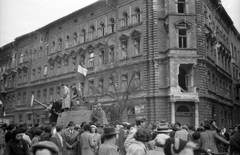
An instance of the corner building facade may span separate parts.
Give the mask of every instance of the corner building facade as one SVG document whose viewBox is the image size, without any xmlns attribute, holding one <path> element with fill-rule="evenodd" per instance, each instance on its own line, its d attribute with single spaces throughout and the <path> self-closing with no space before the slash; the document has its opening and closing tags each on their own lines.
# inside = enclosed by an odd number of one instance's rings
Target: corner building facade
<svg viewBox="0 0 240 155">
<path fill-rule="evenodd" d="M 140 88 L 129 96 L 129 104 L 124 114 L 123 121 L 134 122 L 136 116 L 146 116 L 149 122 L 158 122 L 163 119 L 173 123 L 177 121 L 197 127 L 201 121 L 215 119 L 219 126 L 229 127 L 239 123 L 240 111 L 239 95 L 240 63 L 240 38 L 239 33 L 234 26 L 232 21 L 218 0 L 139 0 L 110 0 L 104 1 L 100 0 L 95 3 L 70 14 L 30 33 L 19 37 L 12 42 L 2 47 L 0 52 L 1 58 L 1 95 L 4 100 L 6 114 L 5 118 L 9 117 L 15 122 L 35 122 L 46 123 L 48 118 L 48 112 L 36 104 L 30 105 L 32 94 L 38 100 L 46 104 L 55 99 L 59 99 L 61 95 L 60 84 L 65 82 L 68 86 L 76 84 L 76 74 L 77 66 L 80 65 L 88 69 L 88 75 L 80 81 L 84 97 L 88 101 L 89 107 L 97 102 L 102 102 L 104 109 L 116 101 L 104 94 L 104 90 L 113 90 L 113 82 L 119 90 L 123 92 L 134 73 L 133 83 L 142 83 Z M 100 92 L 96 94 L 93 87 Z"/>
</svg>

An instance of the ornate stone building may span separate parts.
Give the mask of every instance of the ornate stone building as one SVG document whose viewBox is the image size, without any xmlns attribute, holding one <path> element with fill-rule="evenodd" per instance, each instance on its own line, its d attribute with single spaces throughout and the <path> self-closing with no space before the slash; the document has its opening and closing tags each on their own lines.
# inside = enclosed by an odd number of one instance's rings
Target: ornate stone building
<svg viewBox="0 0 240 155">
<path fill-rule="evenodd" d="M 15 122 L 34 122 L 47 123 L 48 112 L 38 105 L 29 105 L 33 93 L 36 99 L 46 104 L 51 101 L 61 97 L 60 84 L 64 83 L 69 86 L 77 83 L 76 74 L 77 66 L 80 65 L 88 69 L 88 75 L 80 81 L 85 100 L 91 105 L 101 101 L 105 107 L 117 102 L 104 93 L 104 90 L 113 91 L 114 84 L 120 92 L 125 90 L 132 76 L 135 84 L 141 82 L 141 87 L 129 96 L 129 104 L 124 114 L 124 121 L 134 122 L 136 116 L 146 116 L 149 122 L 155 122 L 165 119 L 172 123 L 179 121 L 184 124 L 199 125 L 200 121 L 215 119 L 220 126 L 231 126 L 239 123 L 240 109 L 239 93 L 240 65 L 240 36 L 232 21 L 218 0 L 197 0 L 193 1 L 187 0 L 100 0 L 95 3 L 70 14 L 30 33 L 17 38 L 12 42 L 2 47 L 0 51 L 1 83 L 1 96 L 4 100 L 6 118 L 10 118 Z M 97 87 L 98 93 L 93 90 Z"/>
</svg>

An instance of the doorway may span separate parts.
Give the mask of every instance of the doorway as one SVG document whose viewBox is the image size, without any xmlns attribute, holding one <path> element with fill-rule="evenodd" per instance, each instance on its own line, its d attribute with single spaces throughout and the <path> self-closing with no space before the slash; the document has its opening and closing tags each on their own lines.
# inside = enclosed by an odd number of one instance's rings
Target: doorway
<svg viewBox="0 0 240 155">
<path fill-rule="evenodd" d="M 192 126 L 194 122 L 193 123 L 194 113 L 192 111 L 192 105 L 188 104 L 177 104 L 176 107 L 176 122 L 181 122 L 179 123 L 187 125 Z"/>
</svg>

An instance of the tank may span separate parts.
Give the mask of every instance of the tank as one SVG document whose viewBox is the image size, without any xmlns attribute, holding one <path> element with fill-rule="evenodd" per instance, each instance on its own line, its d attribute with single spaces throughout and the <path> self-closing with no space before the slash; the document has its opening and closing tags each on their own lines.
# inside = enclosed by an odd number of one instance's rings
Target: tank
<svg viewBox="0 0 240 155">
<path fill-rule="evenodd" d="M 57 125 L 61 125 L 65 126 L 71 121 L 72 121 L 76 124 L 77 124 L 81 125 L 80 124 L 85 121 L 85 122 L 89 123 L 91 121 L 91 117 L 92 111 L 90 110 L 85 106 L 78 106 L 71 108 L 71 110 L 63 112 L 58 115 L 57 121 Z"/>
</svg>

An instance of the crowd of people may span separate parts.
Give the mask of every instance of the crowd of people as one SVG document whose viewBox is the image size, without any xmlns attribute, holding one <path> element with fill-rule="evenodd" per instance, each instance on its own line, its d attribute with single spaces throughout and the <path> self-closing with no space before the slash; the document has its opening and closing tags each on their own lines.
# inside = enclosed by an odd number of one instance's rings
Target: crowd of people
<svg viewBox="0 0 240 155">
<path fill-rule="evenodd" d="M 171 124 L 165 121 L 161 121 L 156 124 L 147 124 L 146 118 L 136 118 L 136 124 L 131 124 L 126 122 L 122 123 L 118 122 L 112 123 L 103 127 L 100 123 L 91 123 L 82 122 L 82 124 L 76 124 L 72 121 L 69 122 L 67 126 L 59 125 L 55 123 L 48 125 L 40 126 L 39 124 L 31 125 L 22 124 L 18 125 L 14 124 L 2 124 L 0 131 L 0 154 L 7 155 L 196 155 L 221 154 L 240 155 L 240 125 L 236 126 L 228 131 L 224 128 L 217 128 L 216 121 L 204 122 L 196 130 L 192 127 L 178 122 Z"/>
</svg>

